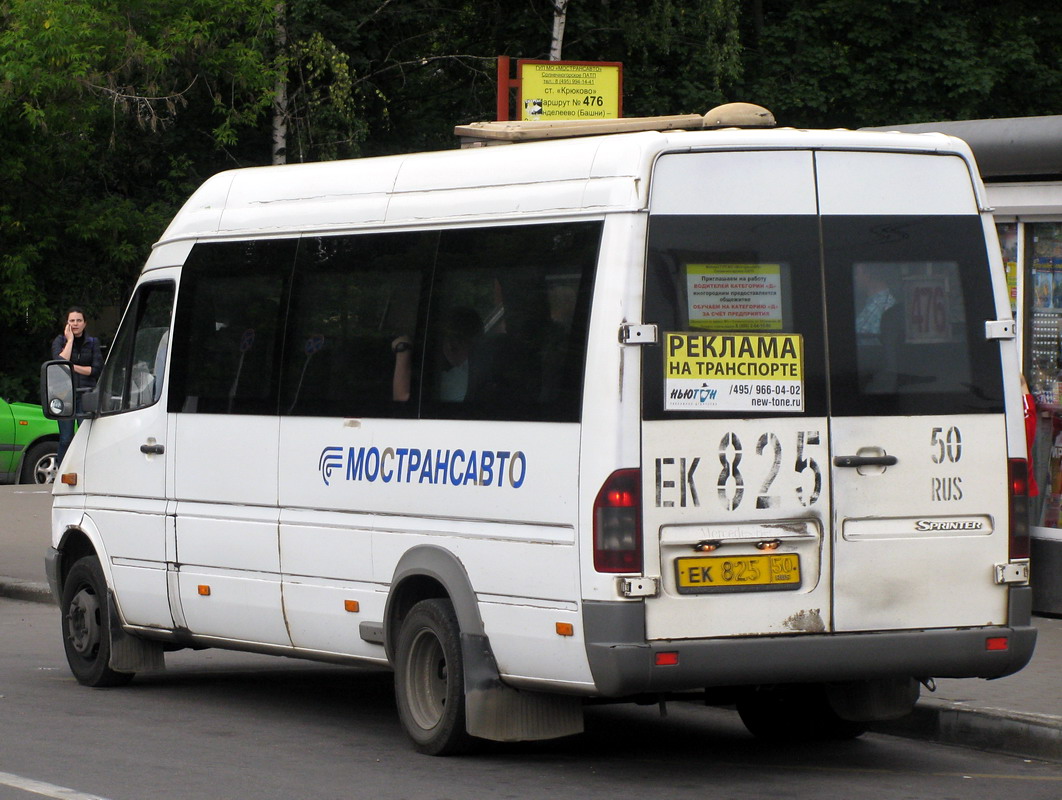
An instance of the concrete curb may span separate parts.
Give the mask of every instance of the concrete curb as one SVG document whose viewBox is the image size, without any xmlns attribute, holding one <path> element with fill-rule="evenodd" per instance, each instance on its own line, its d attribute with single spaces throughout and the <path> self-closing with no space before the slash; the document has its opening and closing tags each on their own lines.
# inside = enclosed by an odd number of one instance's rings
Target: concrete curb
<svg viewBox="0 0 1062 800">
<path fill-rule="evenodd" d="M 20 600 L 50 604 L 54 605 L 55 601 L 47 584 L 0 576 L 0 596 Z"/>
<path fill-rule="evenodd" d="M 971 705 L 967 703 L 923 697 L 917 704 L 913 713 L 899 720 L 877 723 L 870 729 L 879 733 L 1054 762 L 1062 762 L 1062 716 L 1026 713 L 997 708 Z M 0 576 L 0 597 L 49 604 L 55 603 L 47 584 Z"/>
<path fill-rule="evenodd" d="M 880 733 L 967 747 L 993 752 L 1054 762 L 1062 762 L 1062 716 L 1020 712 L 953 701 L 924 698 L 918 702 L 912 714 L 899 720 L 874 724 L 871 729 Z"/>
</svg>

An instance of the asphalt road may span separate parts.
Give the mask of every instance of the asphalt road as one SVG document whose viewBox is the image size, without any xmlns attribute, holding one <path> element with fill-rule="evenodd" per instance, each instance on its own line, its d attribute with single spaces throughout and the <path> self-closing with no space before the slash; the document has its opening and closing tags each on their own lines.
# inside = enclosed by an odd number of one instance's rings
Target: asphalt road
<svg viewBox="0 0 1062 800">
<path fill-rule="evenodd" d="M 25 485 L 0 485 L 0 575 L 27 581 L 44 582 L 44 554 L 50 543 L 50 518 L 51 498 L 50 487 L 42 488 Z"/>
<path fill-rule="evenodd" d="M 390 673 L 212 650 L 169 654 L 165 673 L 139 677 L 127 688 L 100 690 L 78 686 L 67 670 L 59 635 L 59 611 L 50 605 L 0 599 L 0 800 L 26 800 L 43 796 L 79 800 L 157 800 L 343 798 L 434 800 L 476 798 L 613 800 L 617 797 L 716 798 L 931 798 L 939 800 L 1062 798 L 1062 766 L 871 733 L 856 741 L 823 745 L 801 742 L 769 746 L 749 736 L 733 711 L 672 703 L 665 719 L 655 707 L 603 706 L 587 711 L 587 733 L 566 739 L 534 744 L 489 744 L 473 756 L 445 759 L 416 755 L 398 725 Z"/>
</svg>

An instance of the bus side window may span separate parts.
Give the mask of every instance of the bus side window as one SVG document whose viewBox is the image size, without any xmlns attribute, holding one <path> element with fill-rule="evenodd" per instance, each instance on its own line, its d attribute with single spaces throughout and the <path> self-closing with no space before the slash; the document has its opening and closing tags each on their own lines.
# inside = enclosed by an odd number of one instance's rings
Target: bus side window
<svg viewBox="0 0 1062 800">
<path fill-rule="evenodd" d="M 365 234 L 304 238 L 300 244 L 293 285 L 282 374 L 281 414 L 356 417 L 407 417 L 416 415 L 422 344 L 422 296 L 428 283 L 438 233 L 431 232 Z M 405 399 L 396 402 L 394 386 L 397 355 L 393 344 L 400 339 L 404 342 L 403 359 L 412 359 L 414 367 L 406 376 Z"/>
<path fill-rule="evenodd" d="M 100 411 L 104 414 L 134 410 L 152 405 L 160 398 L 164 375 L 175 286 L 169 282 L 144 284 L 138 292 L 116 337 L 109 360 L 100 381 Z"/>
<path fill-rule="evenodd" d="M 175 323 L 183 334 L 173 342 L 170 391 L 170 410 L 185 413 L 276 414 L 282 325 L 287 289 L 297 243 L 296 239 L 198 244 L 194 247 L 184 267 Z"/>
<path fill-rule="evenodd" d="M 465 419 L 552 421 L 578 421 L 581 408 L 582 378 L 591 291 L 602 224 L 586 222 L 453 230 L 441 234 L 427 333 L 422 416 Z"/>
</svg>

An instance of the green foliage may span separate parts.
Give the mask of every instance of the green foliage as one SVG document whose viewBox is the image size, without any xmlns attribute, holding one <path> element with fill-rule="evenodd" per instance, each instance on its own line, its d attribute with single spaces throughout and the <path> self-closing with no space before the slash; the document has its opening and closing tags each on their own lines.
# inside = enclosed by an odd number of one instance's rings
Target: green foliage
<svg viewBox="0 0 1062 800">
<path fill-rule="evenodd" d="M 349 56 L 319 31 L 314 31 L 307 37 L 292 44 L 284 55 L 291 91 L 289 98 L 289 119 L 293 126 L 289 134 L 288 157 L 294 161 L 327 160 L 358 155 L 358 144 L 364 139 L 368 125 L 361 113 L 366 103 L 355 87 L 355 77 L 351 69 Z"/>
<path fill-rule="evenodd" d="M 371 154 L 451 147 L 454 124 L 494 118 L 497 55 L 541 60 L 549 55 L 554 8 L 551 0 L 405 0 L 399 3 L 382 0 L 289 0 L 292 39 L 307 41 L 315 30 L 347 55 L 353 101 L 364 136 L 360 151 Z M 724 99 L 723 86 L 740 75 L 737 0 L 570 0 L 563 54 L 566 60 L 623 61 L 626 115 L 639 115 L 707 109 Z"/>
<path fill-rule="evenodd" d="M 624 116 L 635 116 L 704 112 L 726 100 L 723 86 L 740 76 L 740 47 L 738 28 L 739 3 L 735 0 L 699 0 L 695 3 L 676 0 L 618 0 L 596 3 L 574 0 L 569 6 L 563 58 L 573 60 L 601 60 L 622 61 L 624 65 Z"/>
<path fill-rule="evenodd" d="M 6 345 L 0 353 L 0 378 L 5 386 L 23 386 L 22 396 L 32 396 L 36 365 L 46 357 L 62 311 L 71 304 L 84 305 L 90 316 L 122 303 L 151 244 L 187 193 L 225 161 L 241 163 L 236 148 L 267 114 L 272 98 L 273 0 L 6 0 L 0 6 L 0 181 L 7 189 L 0 203 L 0 336 Z"/>
<path fill-rule="evenodd" d="M 1062 9 L 1055 4 L 1014 0 L 990 4 L 974 0 L 762 0 L 762 17 L 750 12 L 744 19 L 745 77 L 733 90 L 771 108 L 780 122 L 800 126 L 868 126 L 926 121 L 1031 115 L 1057 112 L 1062 104 L 1062 73 L 1057 44 L 1062 33 Z"/>
</svg>

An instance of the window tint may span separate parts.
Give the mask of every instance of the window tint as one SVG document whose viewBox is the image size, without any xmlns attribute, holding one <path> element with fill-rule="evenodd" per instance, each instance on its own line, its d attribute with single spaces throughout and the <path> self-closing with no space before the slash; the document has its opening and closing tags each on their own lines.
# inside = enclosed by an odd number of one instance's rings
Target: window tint
<svg viewBox="0 0 1062 800">
<path fill-rule="evenodd" d="M 416 414 L 420 351 L 411 345 L 418 337 L 423 306 L 421 297 L 428 284 L 438 233 L 426 232 L 305 238 L 301 240 L 293 289 L 283 370 L 281 413 L 353 417 L 382 416 L 412 416 Z"/>
<path fill-rule="evenodd" d="M 428 417 L 465 419 L 578 421 L 582 396 L 581 385 L 592 286 L 602 225 L 596 222 L 398 233 L 384 233 L 196 245 L 184 268 L 176 320 L 184 334 L 173 350 L 170 409 L 190 413 L 280 414 L 355 417 Z"/>
<path fill-rule="evenodd" d="M 169 410 L 188 413 L 275 414 L 278 406 L 278 378 L 286 293 L 297 245 L 296 240 L 271 240 L 263 241 L 198 244 L 193 249 L 183 269 L 176 319 L 183 336 L 174 341 Z"/>
<path fill-rule="evenodd" d="M 580 413 L 582 379 L 591 291 L 602 225 L 595 222 L 454 230 L 442 232 L 426 337 L 417 347 L 422 354 L 423 393 L 422 416 L 465 419 L 577 421 Z"/>
<path fill-rule="evenodd" d="M 174 295 L 174 285 L 168 281 L 143 284 L 134 296 L 111 350 L 108 361 L 100 381 L 99 398 L 99 411 L 104 414 L 138 409 L 154 404 L 161 396 L 168 347 L 170 322 Z"/>
<path fill-rule="evenodd" d="M 833 414 L 838 415 L 962 413 L 1002 410 L 999 345 L 984 338 L 984 322 L 995 318 L 982 225 L 978 217 L 845 217 L 823 217 L 823 237 L 828 293 Z"/>
<path fill-rule="evenodd" d="M 767 349 L 778 346 L 767 335 L 796 334 L 779 340 L 802 346 L 802 373 L 778 402 L 793 403 L 800 413 L 821 416 L 827 412 L 822 319 L 821 276 L 817 218 L 811 215 L 745 216 L 689 215 L 654 216 L 650 218 L 644 321 L 657 324 L 660 342 L 643 347 L 643 413 L 646 419 L 683 418 L 718 415 L 733 416 L 738 405 L 742 416 L 756 415 L 750 398 L 736 397 L 721 411 L 706 411 L 691 404 L 665 400 L 677 389 L 666 390 L 665 351 L 669 333 L 694 334 L 679 340 L 712 347 L 724 361 L 724 339 Z M 755 384 L 747 375 L 733 375 L 738 392 Z M 758 360 L 768 365 L 779 360 L 776 356 Z M 778 413 L 777 408 L 768 408 L 762 413 Z M 681 381 L 700 386 L 704 381 Z"/>
</svg>

